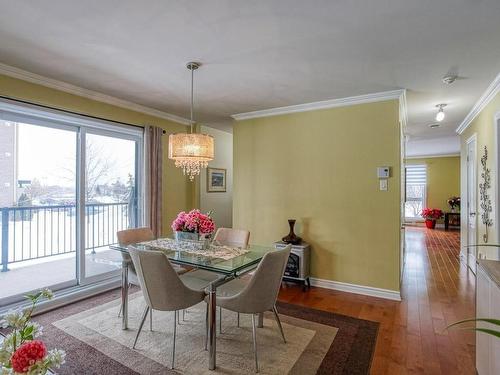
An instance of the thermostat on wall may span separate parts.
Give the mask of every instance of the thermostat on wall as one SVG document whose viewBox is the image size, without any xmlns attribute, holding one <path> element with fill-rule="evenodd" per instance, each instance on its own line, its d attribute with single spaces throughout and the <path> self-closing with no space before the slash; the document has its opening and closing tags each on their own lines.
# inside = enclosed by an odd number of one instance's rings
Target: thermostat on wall
<svg viewBox="0 0 500 375">
<path fill-rule="evenodd" d="M 382 179 L 389 178 L 390 176 L 390 167 L 384 166 L 386 167 L 378 167 L 377 170 L 377 177 Z"/>
</svg>

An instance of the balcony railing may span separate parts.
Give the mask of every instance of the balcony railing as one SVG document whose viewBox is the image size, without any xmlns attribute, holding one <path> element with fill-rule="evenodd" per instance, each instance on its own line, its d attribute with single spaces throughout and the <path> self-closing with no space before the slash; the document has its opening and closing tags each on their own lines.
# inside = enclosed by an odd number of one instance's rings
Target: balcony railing
<svg viewBox="0 0 500 375">
<path fill-rule="evenodd" d="M 75 252 L 77 244 L 77 234 L 76 205 L 67 205 L 8 207 L 0 208 L 1 214 L 1 271 L 7 271 L 9 264 Z M 96 248 L 105 247 L 117 243 L 115 232 L 128 228 L 132 218 L 129 217 L 129 203 L 93 203 L 85 205 L 85 250 L 94 252 Z"/>
</svg>

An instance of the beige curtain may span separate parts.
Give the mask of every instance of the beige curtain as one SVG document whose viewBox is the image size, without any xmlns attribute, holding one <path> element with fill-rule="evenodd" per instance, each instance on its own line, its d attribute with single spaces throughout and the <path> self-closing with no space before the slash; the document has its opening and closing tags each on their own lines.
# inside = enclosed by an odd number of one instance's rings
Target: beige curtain
<svg viewBox="0 0 500 375">
<path fill-rule="evenodd" d="M 157 237 L 161 236 L 162 230 L 162 155 L 162 139 L 163 131 L 161 128 L 153 126 L 148 126 L 146 130 L 147 146 L 147 177 L 148 185 L 147 189 L 148 215 L 148 219 L 149 225 L 155 236 Z"/>
</svg>

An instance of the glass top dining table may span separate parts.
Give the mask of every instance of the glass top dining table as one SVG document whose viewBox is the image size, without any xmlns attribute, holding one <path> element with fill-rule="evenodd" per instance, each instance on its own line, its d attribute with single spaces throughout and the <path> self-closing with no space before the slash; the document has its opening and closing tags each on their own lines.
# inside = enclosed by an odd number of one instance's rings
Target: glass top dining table
<svg viewBox="0 0 500 375">
<path fill-rule="evenodd" d="M 199 252 L 193 251 L 189 252 L 171 247 L 165 247 L 143 243 L 128 245 L 139 250 L 149 250 L 160 251 L 164 253 L 172 263 L 186 266 L 194 268 L 198 268 L 225 275 L 236 275 L 256 266 L 267 252 L 276 250 L 274 247 L 249 244 L 245 249 L 235 248 L 235 250 L 240 250 L 247 251 L 243 254 L 239 255 L 227 260 L 209 255 L 211 246 L 207 249 Z M 128 246 L 113 245 L 111 248 L 120 251 L 124 253 L 128 253 Z M 177 241 L 166 238 L 173 243 Z M 180 242 L 196 242 L 184 240 Z"/>
<path fill-rule="evenodd" d="M 234 248 L 236 255 L 230 259 L 219 258 L 211 254 L 210 250 L 214 248 L 214 255 L 216 255 L 217 246 L 209 246 L 206 250 L 194 251 L 186 251 L 173 240 L 167 237 L 164 242 L 160 240 L 145 243 L 131 244 L 127 246 L 114 245 L 109 247 L 128 255 L 130 247 L 140 250 L 162 251 L 172 263 L 191 268 L 207 270 L 215 273 L 220 276 L 208 285 L 206 290 L 208 297 L 208 341 L 209 369 L 214 370 L 216 366 L 216 292 L 217 287 L 255 268 L 263 258 L 266 253 L 278 250 L 271 246 L 249 245 L 245 248 Z M 128 329 L 128 291 L 129 287 L 128 270 L 132 260 L 126 255 L 122 262 L 122 291 L 121 295 L 122 329 Z M 263 327 L 263 315 L 259 313 L 259 327 Z"/>
</svg>

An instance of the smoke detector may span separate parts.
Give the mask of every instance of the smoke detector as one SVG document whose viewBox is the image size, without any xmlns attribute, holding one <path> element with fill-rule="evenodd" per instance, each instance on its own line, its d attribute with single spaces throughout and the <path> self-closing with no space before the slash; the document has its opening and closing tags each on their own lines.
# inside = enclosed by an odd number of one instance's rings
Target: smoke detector
<svg viewBox="0 0 500 375">
<path fill-rule="evenodd" d="M 443 77 L 442 80 L 443 83 L 449 85 L 453 84 L 456 80 L 458 78 L 457 75 L 447 75 Z"/>
<path fill-rule="evenodd" d="M 441 124 L 439 123 L 432 123 L 428 125 L 430 128 L 437 128 L 441 126 Z"/>
</svg>

